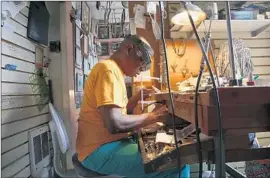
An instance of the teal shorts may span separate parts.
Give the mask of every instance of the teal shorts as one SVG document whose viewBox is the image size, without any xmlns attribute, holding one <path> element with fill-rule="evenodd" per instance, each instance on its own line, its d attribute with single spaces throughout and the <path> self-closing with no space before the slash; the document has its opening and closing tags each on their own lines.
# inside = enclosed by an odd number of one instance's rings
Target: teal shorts
<svg viewBox="0 0 270 178">
<path fill-rule="evenodd" d="M 122 176 L 128 178 L 179 178 L 177 177 L 184 178 L 190 178 L 190 167 L 191 166 L 187 165 L 182 169 L 180 177 L 176 170 L 178 169 L 173 169 L 162 172 L 158 172 L 147 174 L 144 173 L 144 169 L 143 167 L 141 155 L 138 148 L 138 144 L 131 139 L 125 139 L 109 143 L 103 145 L 97 149 L 85 159 L 81 164 L 86 168 L 99 173 L 109 175 L 115 175 Z"/>
</svg>

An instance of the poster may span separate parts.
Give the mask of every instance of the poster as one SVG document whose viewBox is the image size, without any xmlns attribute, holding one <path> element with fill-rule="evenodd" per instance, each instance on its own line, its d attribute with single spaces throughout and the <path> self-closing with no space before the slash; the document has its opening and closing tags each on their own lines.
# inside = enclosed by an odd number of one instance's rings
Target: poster
<svg viewBox="0 0 270 178">
<path fill-rule="evenodd" d="M 99 56 L 108 56 L 109 54 L 109 43 L 101 43 L 101 55 Z"/>
<path fill-rule="evenodd" d="M 86 34 L 84 35 L 88 35 L 89 34 L 89 30 L 90 26 L 89 28 L 90 18 L 90 8 L 88 6 L 87 2 L 83 1 L 82 2 L 82 28 Z"/>
<path fill-rule="evenodd" d="M 80 108 L 83 100 L 83 92 L 75 92 L 75 99 L 76 109 Z"/>
<path fill-rule="evenodd" d="M 80 30 L 76 25 L 76 44 L 79 48 L 80 46 L 80 40 L 81 38 L 80 35 L 81 37 L 80 33 L 81 35 Z"/>
<path fill-rule="evenodd" d="M 76 46 L 76 51 L 75 64 L 77 68 L 82 69 L 82 60 L 83 62 L 81 53 L 80 48 L 79 50 Z"/>
<path fill-rule="evenodd" d="M 83 74 L 77 71 L 76 72 L 76 76 L 75 74 L 76 78 L 76 83 L 75 81 L 76 86 L 74 87 L 76 87 L 76 91 L 81 91 L 82 93 L 83 89 L 83 82 L 84 84 L 83 78 Z"/>
</svg>

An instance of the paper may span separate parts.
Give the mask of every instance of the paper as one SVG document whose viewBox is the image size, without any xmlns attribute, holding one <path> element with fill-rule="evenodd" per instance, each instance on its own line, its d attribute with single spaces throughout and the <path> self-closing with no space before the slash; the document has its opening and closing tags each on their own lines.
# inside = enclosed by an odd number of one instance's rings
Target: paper
<svg viewBox="0 0 270 178">
<path fill-rule="evenodd" d="M 82 67 L 82 58 L 81 51 L 80 50 L 76 48 L 76 66 L 81 69 Z"/>
<path fill-rule="evenodd" d="M 154 35 L 157 40 L 161 39 L 161 33 L 160 28 L 156 21 L 154 19 L 150 22 L 152 23 L 152 27 Z"/>
<path fill-rule="evenodd" d="M 169 135 L 165 133 L 157 133 L 156 138 L 156 143 L 161 143 L 174 144 L 175 143 L 174 138 L 174 136 L 173 135 Z"/>
<path fill-rule="evenodd" d="M 130 28 L 130 34 L 132 35 L 136 35 L 136 26 L 134 18 L 130 18 L 130 24 L 129 22 Z"/>
<path fill-rule="evenodd" d="M 80 30 L 76 25 L 76 44 L 79 48 L 80 46 L 80 38 L 81 40 L 80 35 Z"/>
<path fill-rule="evenodd" d="M 145 13 L 145 7 L 141 5 L 136 5 L 134 8 L 135 15 L 134 20 L 134 22 L 137 28 L 140 28 L 145 29 L 146 27 L 146 20 L 144 15 Z"/>
<path fill-rule="evenodd" d="M 9 18 L 11 16 L 13 19 L 25 6 L 26 8 L 26 2 L 20 1 L 2 1 L 2 17 L 4 14 L 4 17 Z M 2 19 L 3 21 L 3 16 Z"/>
</svg>

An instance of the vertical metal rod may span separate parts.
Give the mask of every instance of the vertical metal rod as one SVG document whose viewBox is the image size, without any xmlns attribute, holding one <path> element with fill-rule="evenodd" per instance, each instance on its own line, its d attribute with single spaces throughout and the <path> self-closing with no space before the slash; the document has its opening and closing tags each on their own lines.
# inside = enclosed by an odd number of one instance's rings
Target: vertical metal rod
<svg viewBox="0 0 270 178">
<path fill-rule="evenodd" d="M 234 56 L 232 36 L 231 22 L 231 18 L 230 7 L 229 1 L 226 1 L 226 13 L 227 29 L 228 39 L 229 53 L 231 65 L 232 71 L 232 76 L 233 80 L 236 80 L 236 73 L 235 69 Z"/>
</svg>

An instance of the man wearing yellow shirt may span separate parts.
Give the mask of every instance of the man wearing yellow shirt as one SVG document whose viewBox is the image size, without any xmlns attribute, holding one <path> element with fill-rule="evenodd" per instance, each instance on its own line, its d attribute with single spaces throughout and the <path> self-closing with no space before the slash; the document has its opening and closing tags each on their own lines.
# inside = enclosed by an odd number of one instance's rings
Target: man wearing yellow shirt
<svg viewBox="0 0 270 178">
<path fill-rule="evenodd" d="M 175 169 L 163 172 L 159 172 L 150 174 L 145 174 L 143 168 L 141 157 L 137 145 L 132 139 L 128 138 L 132 132 L 141 127 L 157 122 L 160 115 L 166 114 L 167 110 L 166 106 L 158 107 L 152 112 L 139 115 L 128 115 L 127 110 L 131 111 L 136 105 L 140 98 L 140 93 L 136 94 L 128 100 L 124 78 L 124 76 L 134 77 L 142 71 L 148 70 L 151 65 L 151 59 L 153 51 L 148 42 L 144 39 L 136 35 L 129 35 L 121 44 L 119 49 L 108 59 L 96 64 L 92 70 L 86 82 L 84 90 L 84 97 L 78 122 L 77 149 L 78 157 L 84 167 L 102 174 L 110 175 L 112 174 L 127 177 L 176 177 L 177 173 Z M 189 167 L 185 167 L 185 172 L 188 172 Z"/>
</svg>

